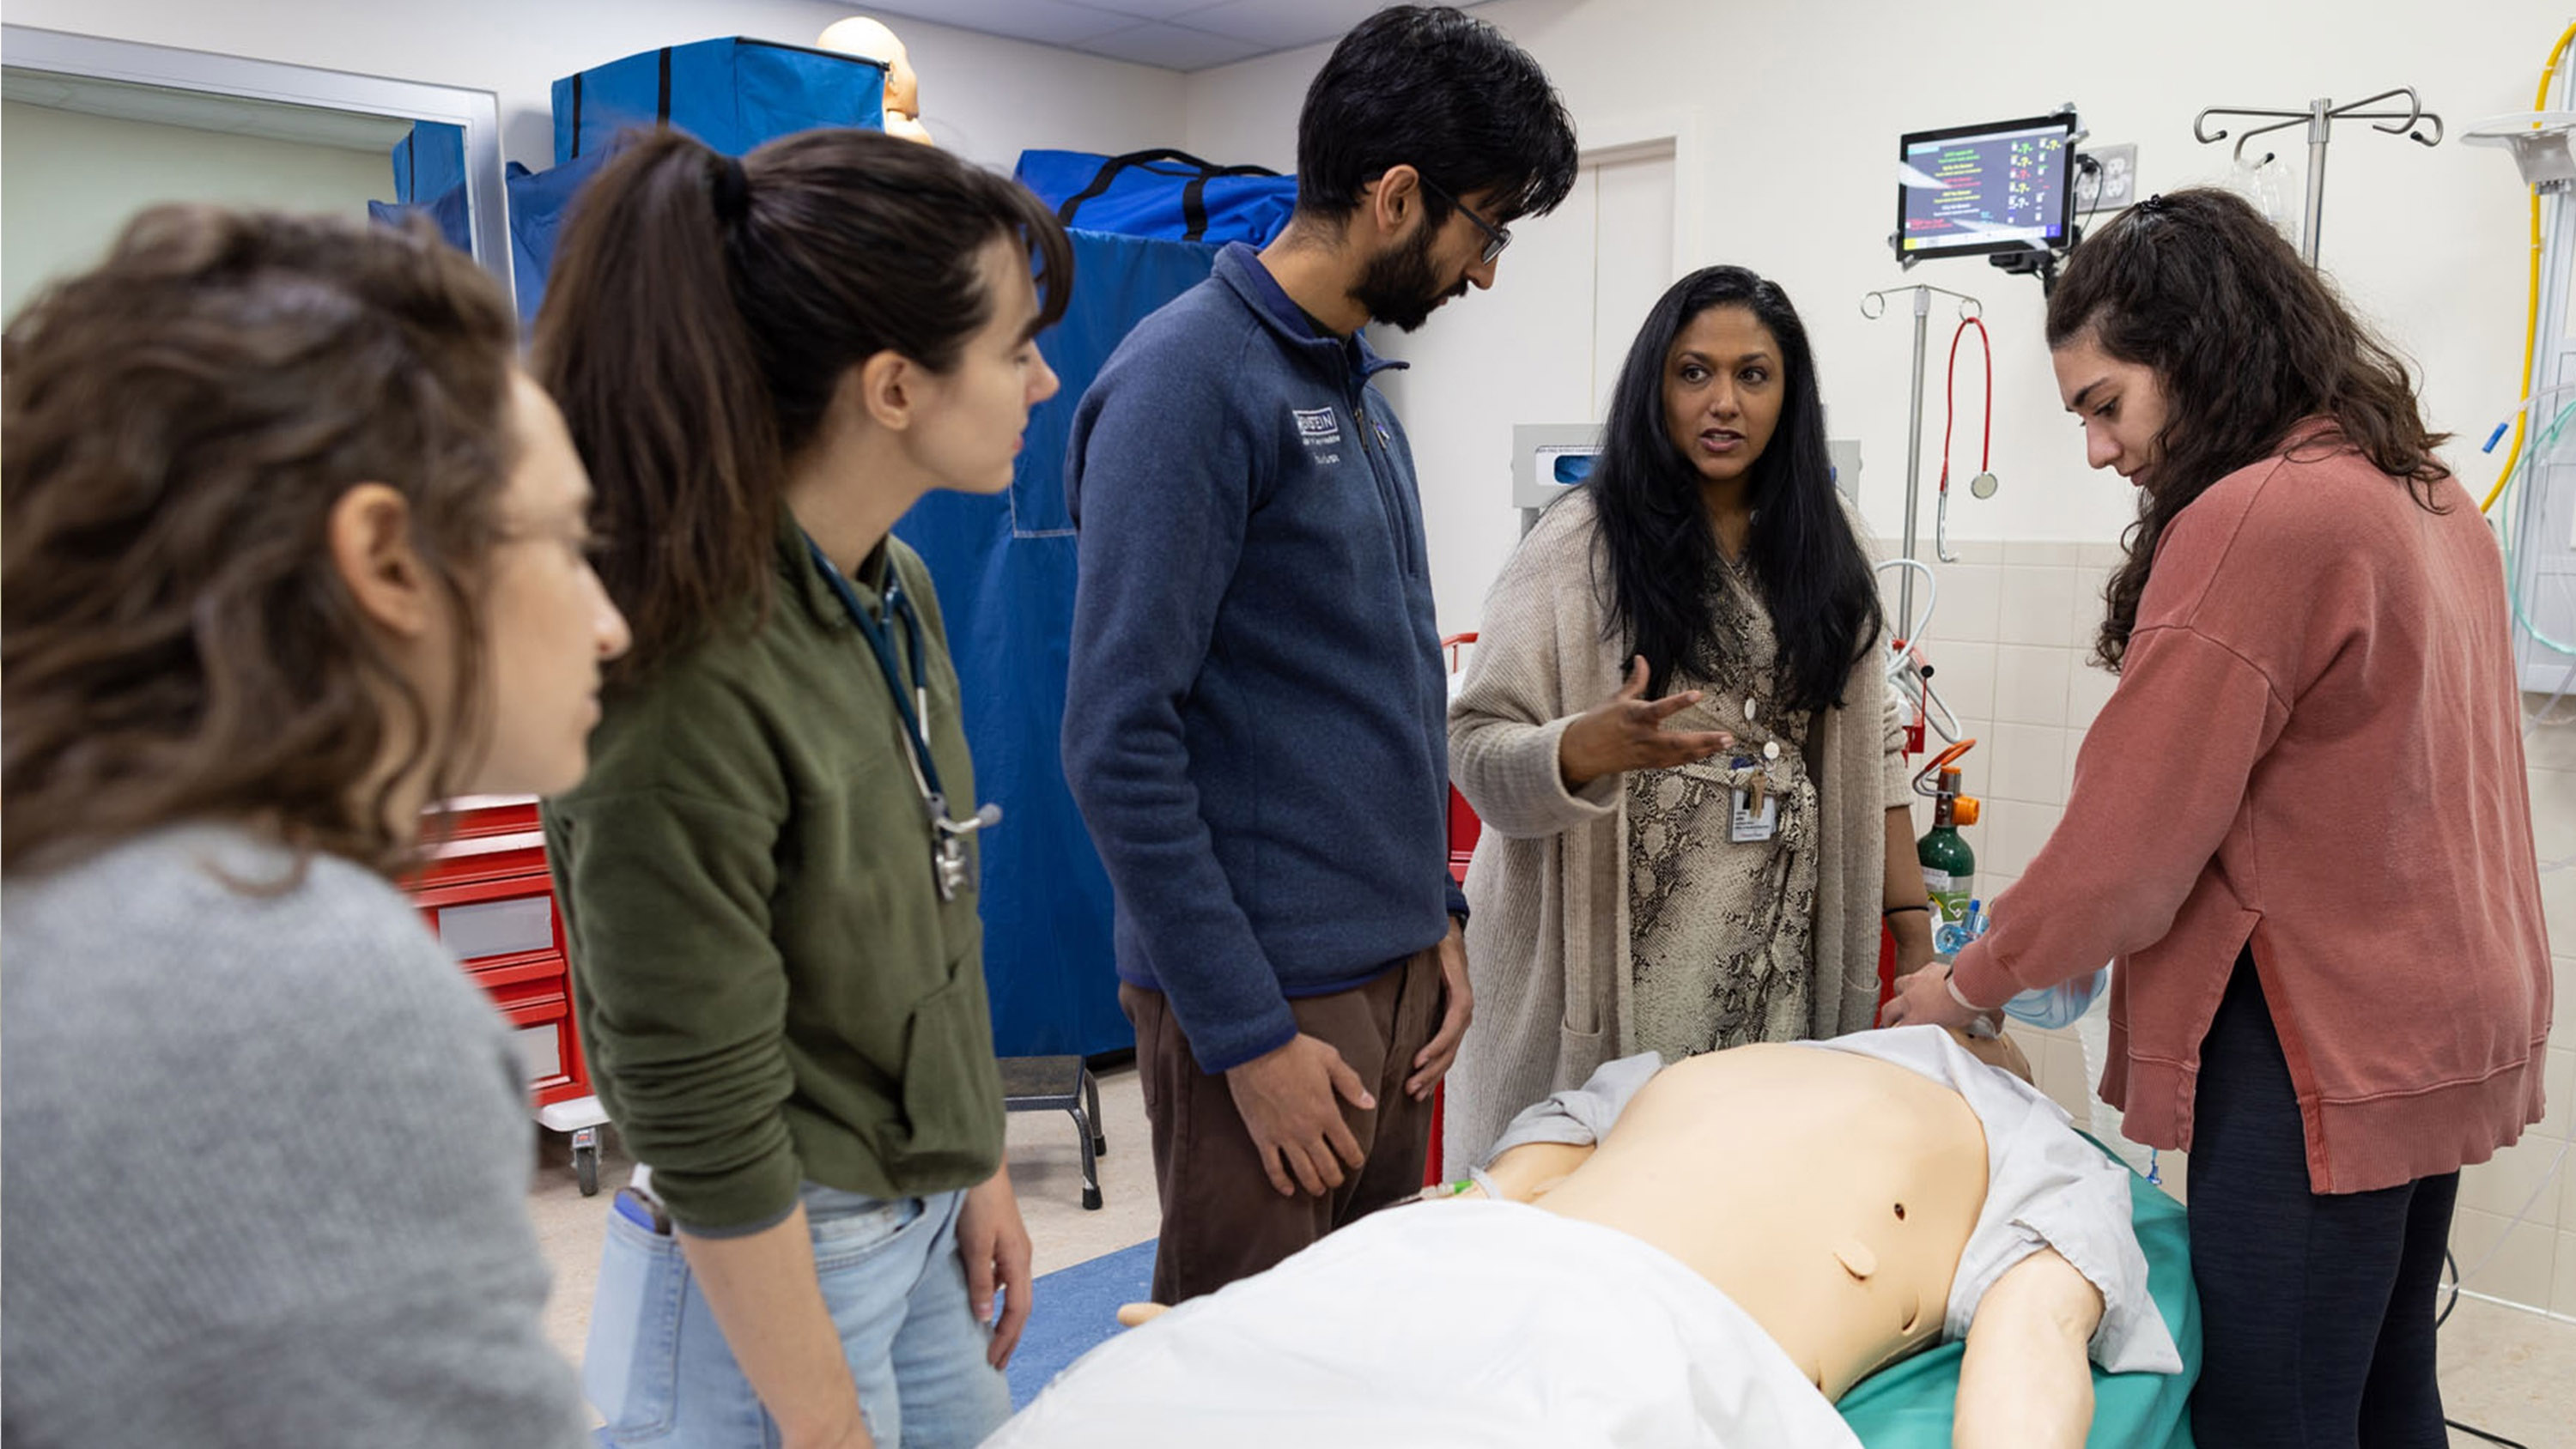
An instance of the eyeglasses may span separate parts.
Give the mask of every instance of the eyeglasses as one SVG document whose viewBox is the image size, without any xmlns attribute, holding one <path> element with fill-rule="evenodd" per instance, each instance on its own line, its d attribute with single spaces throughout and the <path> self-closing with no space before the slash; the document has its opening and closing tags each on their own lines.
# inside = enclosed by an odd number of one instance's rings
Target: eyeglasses
<svg viewBox="0 0 2576 1449">
<path fill-rule="evenodd" d="M 1417 171 L 1416 176 L 1424 188 L 1455 208 L 1484 234 L 1485 240 L 1480 259 L 1480 265 L 1491 265 L 1511 243 L 1512 235 L 1508 227 L 1498 226 L 1488 221 L 1455 196 Z"/>
</svg>

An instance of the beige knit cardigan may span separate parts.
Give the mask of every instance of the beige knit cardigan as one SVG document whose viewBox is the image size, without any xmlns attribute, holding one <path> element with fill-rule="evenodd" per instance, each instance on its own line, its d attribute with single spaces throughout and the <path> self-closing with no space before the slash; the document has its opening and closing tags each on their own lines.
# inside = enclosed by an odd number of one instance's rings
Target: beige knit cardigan
<svg viewBox="0 0 2576 1449">
<path fill-rule="evenodd" d="M 1580 1085 L 1600 1063 L 1637 1051 L 1632 1018 L 1627 829 L 1623 776 L 1613 774 L 1569 793 L 1559 771 L 1559 741 L 1570 721 L 1616 692 L 1626 663 L 1621 642 L 1605 636 L 1607 572 L 1589 490 L 1575 490 L 1550 508 L 1523 540 L 1493 586 L 1448 717 L 1451 777 L 1484 825 L 1464 887 L 1471 909 L 1465 941 L 1474 1000 L 1474 1021 L 1447 1081 L 1443 1148 L 1447 1173 L 1455 1177 L 1478 1160 L 1516 1113 L 1554 1091 Z M 1886 759 L 1898 725 L 1881 663 L 1883 638 L 1853 673 L 1840 708 L 1826 710 L 1809 736 L 1807 766 L 1819 793 L 1819 872 L 1810 1035 L 1822 1038 L 1869 1027 L 1876 1007 L 1886 808 L 1908 802 L 1887 785 Z"/>
</svg>

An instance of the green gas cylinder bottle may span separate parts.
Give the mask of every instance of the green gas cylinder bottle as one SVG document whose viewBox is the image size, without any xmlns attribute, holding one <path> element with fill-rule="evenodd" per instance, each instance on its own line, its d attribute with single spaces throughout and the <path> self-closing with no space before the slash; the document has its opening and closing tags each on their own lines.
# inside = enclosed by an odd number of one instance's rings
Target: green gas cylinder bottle
<svg viewBox="0 0 2576 1449">
<path fill-rule="evenodd" d="M 1957 925 L 1965 920 L 1971 900 L 1975 898 L 1975 851 L 1959 833 L 1959 827 L 1977 823 L 1980 802 L 1960 793 L 1960 770 L 1944 766 L 1938 774 L 1934 827 L 1918 841 L 1918 857 L 1932 910 L 1934 934 L 1937 939 L 1943 925 Z"/>
</svg>

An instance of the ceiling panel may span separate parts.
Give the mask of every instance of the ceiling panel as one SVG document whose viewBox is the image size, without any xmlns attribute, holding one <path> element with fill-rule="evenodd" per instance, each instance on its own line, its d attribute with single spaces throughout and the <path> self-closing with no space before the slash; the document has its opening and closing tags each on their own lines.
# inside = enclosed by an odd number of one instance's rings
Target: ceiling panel
<svg viewBox="0 0 2576 1449">
<path fill-rule="evenodd" d="M 1077 44 L 1077 48 L 1099 55 L 1185 72 L 1199 70 L 1243 60 L 1265 53 L 1268 47 L 1249 41 L 1167 23 L 1147 23 Z"/>
<path fill-rule="evenodd" d="M 868 12 L 886 18 L 906 17 L 1006 37 L 1053 45 L 1072 45 L 1136 25 L 1135 18 L 1067 0 L 895 0 L 874 4 Z"/>
<path fill-rule="evenodd" d="M 1218 5 L 1192 12 L 1183 22 L 1191 27 L 1256 42 L 1264 53 L 1292 49 L 1339 37 L 1363 19 L 1396 0 L 1304 0 L 1288 5 L 1276 0 L 1222 0 Z"/>
<path fill-rule="evenodd" d="M 881 16 L 910 18 L 1044 44 L 1071 46 L 1093 54 L 1180 71 L 1193 71 L 1333 39 L 1359 20 L 1396 0 L 885 0 L 874 7 Z"/>
<path fill-rule="evenodd" d="M 1174 20 L 1230 2 L 1230 0 L 1065 0 L 1072 3 L 1136 19 L 1165 21 Z"/>
</svg>

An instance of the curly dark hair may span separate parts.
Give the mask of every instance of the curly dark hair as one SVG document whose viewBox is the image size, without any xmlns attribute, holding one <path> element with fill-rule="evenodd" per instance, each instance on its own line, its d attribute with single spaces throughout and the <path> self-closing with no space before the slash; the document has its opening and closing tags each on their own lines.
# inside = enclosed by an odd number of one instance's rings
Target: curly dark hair
<svg viewBox="0 0 2576 1449">
<path fill-rule="evenodd" d="M 515 457 L 508 402 L 516 325 L 493 280 L 429 231 L 171 205 L 137 216 L 94 270 L 50 285 L 13 319 L 0 346 L 0 404 L 7 441 L 0 474 L 0 789 L 7 803 L 0 871 L 52 865 L 150 828 L 191 819 L 225 819 L 392 874 L 414 856 L 421 835 L 391 815 L 399 791 L 422 781 L 440 799 L 481 736 L 476 583 L 501 528 L 495 510 Z M 444 721 L 373 634 L 328 553 L 328 517 L 345 491 L 366 481 L 392 486 L 408 503 L 413 548 L 453 609 L 456 684 Z M 385 773 L 388 741 L 405 741 L 408 754 Z"/>
<path fill-rule="evenodd" d="M 2177 515 L 2226 475 L 2279 454 L 2305 419 L 2328 418 L 2334 426 L 2312 442 L 2317 449 L 2357 451 L 2408 489 L 2420 507 L 2440 513 L 2432 487 L 2449 474 L 2435 453 L 2450 437 L 2427 429 L 2407 365 L 2347 309 L 2329 279 L 2303 262 L 2289 243 L 2243 198 L 2221 189 L 2198 188 L 2155 196 L 2124 211 L 2074 248 L 2048 304 L 2045 335 L 2052 350 L 2089 336 L 2112 358 L 2152 369 L 2168 408 L 2135 522 L 2123 537 L 2128 557 L 2108 583 L 2095 656 L 2108 668 L 2119 670 L 2162 534 Z"/>
</svg>

